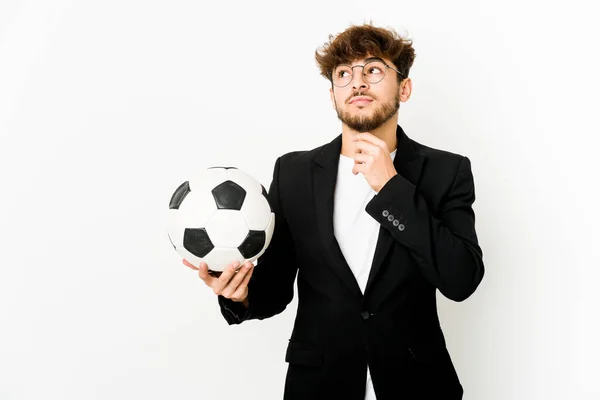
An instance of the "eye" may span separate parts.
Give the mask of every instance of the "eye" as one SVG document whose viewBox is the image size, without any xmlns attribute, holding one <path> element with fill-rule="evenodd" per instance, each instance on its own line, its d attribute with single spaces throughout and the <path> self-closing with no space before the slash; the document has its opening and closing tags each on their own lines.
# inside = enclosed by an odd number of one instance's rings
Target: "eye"
<svg viewBox="0 0 600 400">
<path fill-rule="evenodd" d="M 368 71 L 367 69 L 367 74 L 371 75 L 380 74 L 383 72 L 383 68 L 379 66 L 369 66 Z"/>
<path fill-rule="evenodd" d="M 352 71 L 349 68 L 345 67 L 341 67 L 337 69 L 335 74 L 337 78 L 346 78 L 351 76 L 352 75 Z"/>
</svg>

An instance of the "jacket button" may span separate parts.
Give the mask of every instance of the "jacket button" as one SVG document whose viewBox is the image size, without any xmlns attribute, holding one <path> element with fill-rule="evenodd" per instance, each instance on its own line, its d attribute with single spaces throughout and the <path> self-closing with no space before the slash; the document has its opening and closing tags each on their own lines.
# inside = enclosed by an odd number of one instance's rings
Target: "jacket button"
<svg viewBox="0 0 600 400">
<path fill-rule="evenodd" d="M 366 320 L 370 317 L 370 313 L 367 311 L 363 311 L 361 314 L 362 319 Z"/>
<path fill-rule="evenodd" d="M 400 224 L 398 227 L 398 228 L 400 231 L 404 231 L 405 230 L 405 226 L 404 224 Z"/>
<path fill-rule="evenodd" d="M 389 212 L 388 210 L 384 210 L 382 213 L 383 217 L 388 217 L 389 213 Z"/>
<path fill-rule="evenodd" d="M 398 226 L 399 224 L 399 220 L 395 219 L 396 220 L 392 220 L 394 221 L 392 222 L 394 226 Z"/>
<path fill-rule="evenodd" d="M 387 216 L 388 221 L 392 222 L 394 220 L 394 216 L 390 214 L 389 213 L 388 218 Z"/>
</svg>

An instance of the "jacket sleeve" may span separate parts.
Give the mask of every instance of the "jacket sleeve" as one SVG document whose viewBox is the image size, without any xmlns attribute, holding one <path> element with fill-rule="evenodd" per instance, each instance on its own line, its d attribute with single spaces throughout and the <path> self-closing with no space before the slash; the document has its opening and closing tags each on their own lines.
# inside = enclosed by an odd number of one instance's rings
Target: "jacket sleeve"
<svg viewBox="0 0 600 400">
<path fill-rule="evenodd" d="M 446 297 L 455 301 L 464 301 L 476 290 L 484 275 L 483 255 L 478 243 L 475 227 L 475 217 L 472 205 L 475 199 L 474 183 L 470 160 L 463 156 L 451 187 L 441 203 L 439 219 L 432 217 L 422 196 L 416 192 L 415 186 L 399 174 L 390 179 L 366 207 L 366 211 L 391 233 L 396 240 L 407 247 L 418 262 L 422 274 Z"/>
<path fill-rule="evenodd" d="M 281 156 L 275 163 L 273 176 L 268 195 L 275 217 L 275 224 L 271 241 L 267 249 L 258 260 L 248 286 L 248 308 L 239 302 L 235 302 L 220 295 L 218 297 L 218 302 L 223 316 L 229 325 L 238 324 L 246 320 L 255 319 L 260 320 L 271 317 L 282 312 L 292 300 L 294 293 L 294 283 L 297 273 L 296 252 L 290 231 L 281 207 L 279 187 Z"/>
</svg>

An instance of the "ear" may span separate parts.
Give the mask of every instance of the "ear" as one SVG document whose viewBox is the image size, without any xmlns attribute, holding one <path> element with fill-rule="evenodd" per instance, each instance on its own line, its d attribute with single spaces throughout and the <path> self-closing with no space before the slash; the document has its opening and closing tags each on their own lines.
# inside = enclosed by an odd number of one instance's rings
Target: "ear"
<svg viewBox="0 0 600 400">
<path fill-rule="evenodd" d="M 330 98 L 333 109 L 336 110 L 336 104 L 334 94 L 333 88 L 331 86 L 329 89 L 330 94 Z"/>
<path fill-rule="evenodd" d="M 412 91 L 412 82 L 411 78 L 405 78 L 401 83 L 399 88 L 399 92 L 400 102 L 404 102 L 408 101 L 411 95 Z"/>
</svg>

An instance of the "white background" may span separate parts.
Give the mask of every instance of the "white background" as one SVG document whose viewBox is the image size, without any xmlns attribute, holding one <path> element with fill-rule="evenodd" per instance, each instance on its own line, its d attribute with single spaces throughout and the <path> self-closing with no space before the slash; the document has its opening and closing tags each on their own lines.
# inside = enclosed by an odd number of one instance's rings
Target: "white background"
<svg viewBox="0 0 600 400">
<path fill-rule="evenodd" d="M 167 206 L 174 189 L 196 171 L 212 165 L 233 165 L 251 174 L 268 187 L 275 159 L 287 151 L 312 148 L 334 139 L 341 129 L 329 101 L 328 82 L 318 75 L 313 52 L 333 34 L 371 19 L 377 25 L 394 28 L 413 39 L 417 55 L 412 71 L 413 95 L 400 109 L 400 123 L 411 139 L 470 157 L 475 178 L 477 227 L 487 272 L 478 292 L 461 304 L 439 297 L 440 313 L 449 348 L 465 390 L 464 400 L 600 399 L 600 352 L 598 230 L 598 75 L 596 14 L 582 1 L 425 1 L 295 2 L 82 0 L 28 1 L 3 0 L 0 11 L 0 399 L 281 399 L 286 367 L 283 356 L 295 314 L 296 299 L 281 316 L 230 327 L 221 316 L 213 293 L 184 265 L 167 240 L 165 228 Z"/>
</svg>

